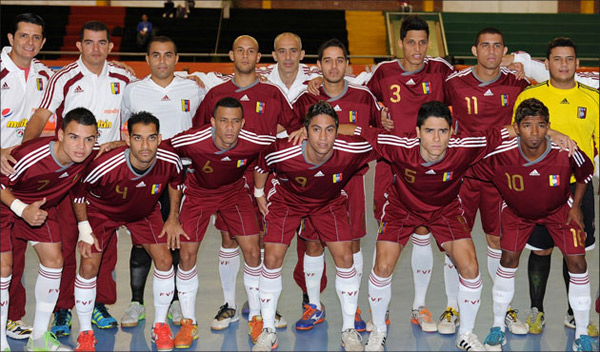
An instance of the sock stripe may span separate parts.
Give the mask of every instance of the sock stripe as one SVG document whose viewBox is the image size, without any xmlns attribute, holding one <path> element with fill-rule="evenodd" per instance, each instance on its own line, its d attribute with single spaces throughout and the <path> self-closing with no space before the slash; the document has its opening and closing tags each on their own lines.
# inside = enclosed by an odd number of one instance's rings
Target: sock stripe
<svg viewBox="0 0 600 352">
<path fill-rule="evenodd" d="M 590 283 L 590 279 L 589 275 L 585 275 L 584 277 L 573 277 L 571 274 L 569 282 L 576 285 L 585 285 Z"/>
<path fill-rule="evenodd" d="M 190 280 L 197 276 L 196 266 L 193 269 L 188 272 L 184 272 L 180 270 L 177 271 L 177 278 L 181 280 Z"/>
<path fill-rule="evenodd" d="M 10 280 L 6 280 L 8 281 L 2 281 L 0 284 L 0 289 L 5 290 L 9 289 L 10 285 Z"/>
<path fill-rule="evenodd" d="M 236 257 L 240 255 L 240 253 L 239 248 L 231 252 L 220 250 L 219 253 L 219 258 L 227 259 Z"/>
<path fill-rule="evenodd" d="M 156 270 L 154 270 L 154 277 L 157 279 L 163 280 L 167 280 L 172 279 L 175 275 L 174 271 L 171 269 L 170 271 L 166 272 L 159 272 Z M 165 273 L 167 274 L 162 274 Z"/>
<path fill-rule="evenodd" d="M 261 271 L 261 276 L 268 279 L 276 279 L 280 277 L 281 277 L 281 267 L 279 270 L 272 272 L 274 271 L 266 271 L 269 270 L 263 267 Z"/>
<path fill-rule="evenodd" d="M 94 279 L 93 281 L 89 282 L 82 281 L 78 278 L 76 278 L 75 281 L 75 287 L 82 289 L 92 289 L 96 288 L 96 280 Z"/>
<path fill-rule="evenodd" d="M 38 276 L 39 275 L 47 279 L 53 280 L 56 279 L 60 279 L 62 274 L 62 270 L 58 271 L 59 272 L 54 271 L 50 271 L 39 268 L 38 272 Z"/>
<path fill-rule="evenodd" d="M 482 285 L 482 281 L 480 275 L 477 278 L 473 279 L 465 279 L 461 276 L 459 274 L 459 280 L 460 284 L 467 288 L 472 289 L 478 289 L 483 286 Z"/>
<path fill-rule="evenodd" d="M 487 253 L 488 257 L 495 259 L 501 259 L 501 250 L 496 250 L 489 247 Z"/>
<path fill-rule="evenodd" d="M 516 270 L 506 270 L 506 268 L 498 267 L 496 274 L 497 275 L 502 278 L 507 279 L 514 279 L 515 277 Z"/>
<path fill-rule="evenodd" d="M 337 276 L 343 279 L 348 279 L 353 277 L 357 275 L 356 269 L 353 267 L 352 266 L 351 270 L 347 270 L 339 271 L 341 270 L 336 270 L 336 276 Z"/>
<path fill-rule="evenodd" d="M 422 246 L 426 246 L 430 245 L 431 242 L 430 237 L 427 237 L 427 239 L 420 239 L 416 238 L 413 234 L 413 236 L 411 236 L 411 241 L 413 245 Z"/>
<path fill-rule="evenodd" d="M 244 266 L 244 273 L 253 276 L 260 276 L 262 267 L 254 267 L 256 268 L 251 267 L 246 264 Z"/>
<path fill-rule="evenodd" d="M 392 280 L 391 276 L 382 280 L 377 279 L 372 273 L 369 277 L 369 281 L 375 286 L 378 287 L 382 287 L 386 286 L 390 284 Z"/>
</svg>

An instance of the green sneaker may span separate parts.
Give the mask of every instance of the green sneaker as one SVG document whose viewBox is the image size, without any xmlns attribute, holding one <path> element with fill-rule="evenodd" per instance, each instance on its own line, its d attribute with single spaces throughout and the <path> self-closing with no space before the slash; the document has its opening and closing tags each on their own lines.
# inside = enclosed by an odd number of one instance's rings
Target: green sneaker
<svg viewBox="0 0 600 352">
<path fill-rule="evenodd" d="M 52 333 L 50 331 L 46 331 L 40 338 L 34 340 L 31 336 L 27 342 L 26 349 L 28 351 L 73 351 L 73 349 L 68 346 L 62 344 L 58 341 L 56 336 Z"/>
</svg>

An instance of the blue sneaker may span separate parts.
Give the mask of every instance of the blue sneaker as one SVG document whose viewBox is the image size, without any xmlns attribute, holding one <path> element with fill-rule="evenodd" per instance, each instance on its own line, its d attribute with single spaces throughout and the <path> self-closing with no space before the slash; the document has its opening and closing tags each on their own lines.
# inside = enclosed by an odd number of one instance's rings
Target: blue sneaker
<svg viewBox="0 0 600 352">
<path fill-rule="evenodd" d="M 71 331 L 72 319 L 72 315 L 69 309 L 60 309 L 54 313 L 54 318 L 53 323 L 51 327 L 51 332 L 58 337 L 69 336 Z"/>
<path fill-rule="evenodd" d="M 357 305 L 357 311 L 356 309 L 354 321 L 355 330 L 359 332 L 363 332 L 366 331 L 366 322 L 362 319 L 361 315 L 361 311 L 359 307 Z"/>
<path fill-rule="evenodd" d="M 487 351 L 502 351 L 502 346 L 506 344 L 505 334 L 500 327 L 491 327 L 490 332 L 484 341 L 484 346 Z"/>
<path fill-rule="evenodd" d="M 112 317 L 107 310 L 104 304 L 100 303 L 96 303 L 93 311 L 92 318 L 92 323 L 96 325 L 99 329 L 106 329 L 118 327 L 118 323 L 115 318 Z"/>
<path fill-rule="evenodd" d="M 573 351 L 596 351 L 598 348 L 597 344 L 596 339 L 588 335 L 580 335 L 580 337 L 573 342 Z"/>
<path fill-rule="evenodd" d="M 305 304 L 303 308 L 304 308 L 304 312 L 300 320 L 296 321 L 296 330 L 309 330 L 313 328 L 317 324 L 322 323 L 325 319 L 325 310 L 323 305 L 321 303 L 321 310 L 318 310 L 314 304 Z"/>
</svg>

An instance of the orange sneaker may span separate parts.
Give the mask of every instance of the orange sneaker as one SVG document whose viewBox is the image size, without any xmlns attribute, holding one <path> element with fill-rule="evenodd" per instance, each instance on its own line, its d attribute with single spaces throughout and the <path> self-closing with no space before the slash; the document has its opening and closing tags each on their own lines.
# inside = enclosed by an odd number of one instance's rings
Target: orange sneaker
<svg viewBox="0 0 600 352">
<path fill-rule="evenodd" d="M 174 344 L 175 348 L 189 348 L 192 344 L 193 340 L 195 340 L 199 338 L 197 324 L 193 324 L 192 319 L 181 319 L 181 327 L 174 339 Z"/>
<path fill-rule="evenodd" d="M 354 326 L 356 331 L 361 332 L 367 331 L 366 330 L 366 324 L 364 320 L 362 319 L 361 314 L 362 313 L 361 309 L 357 306 L 357 309 L 355 313 Z"/>
<path fill-rule="evenodd" d="M 253 316 L 251 321 L 248 322 L 248 324 L 249 334 L 253 343 L 255 344 L 263 330 L 263 321 L 261 316 Z"/>
<path fill-rule="evenodd" d="M 155 344 L 158 351 L 172 351 L 174 347 L 174 343 L 171 331 L 169 327 L 166 323 L 156 323 L 153 327 L 151 335 L 152 341 Z"/>
<path fill-rule="evenodd" d="M 86 330 L 88 331 L 84 331 L 80 332 L 79 336 L 77 339 L 77 344 L 75 350 L 76 351 L 96 351 L 95 346 L 97 342 L 95 338 L 94 333 L 92 330 Z"/>
</svg>

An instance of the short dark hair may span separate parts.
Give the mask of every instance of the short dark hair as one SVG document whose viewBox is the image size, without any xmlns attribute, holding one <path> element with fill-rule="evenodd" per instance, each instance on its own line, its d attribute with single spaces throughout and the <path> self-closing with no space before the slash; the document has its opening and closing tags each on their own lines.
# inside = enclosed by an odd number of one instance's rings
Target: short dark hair
<svg viewBox="0 0 600 352">
<path fill-rule="evenodd" d="M 80 33 L 80 41 L 84 40 L 83 39 L 85 29 L 98 32 L 102 31 L 106 31 L 107 37 L 108 42 L 111 42 L 110 32 L 107 26 L 103 22 L 97 21 L 87 21 L 82 27 Z"/>
<path fill-rule="evenodd" d="M 321 44 L 318 50 L 318 60 L 321 61 L 322 59 L 324 50 L 325 50 L 330 47 L 337 47 L 342 49 L 344 57 L 347 61 L 348 57 L 348 54 L 346 46 L 340 40 L 336 38 L 333 38 L 328 40 Z"/>
<path fill-rule="evenodd" d="M 89 110 L 83 107 L 79 107 L 71 110 L 63 117 L 62 122 L 61 129 L 64 131 L 67 125 L 72 122 L 76 122 L 82 125 L 87 126 L 91 126 L 91 125 L 95 126 L 97 131 L 97 121 L 93 113 Z"/>
<path fill-rule="evenodd" d="M 574 42 L 570 38 L 566 37 L 556 37 L 548 43 L 546 55 L 546 58 L 549 59 L 551 54 L 552 49 L 556 47 L 571 47 L 573 48 L 575 53 L 575 57 L 577 57 L 577 48 Z"/>
<path fill-rule="evenodd" d="M 544 118 L 545 122 L 549 123 L 549 109 L 539 100 L 535 98 L 530 98 L 521 102 L 517 108 L 515 114 L 515 123 L 520 124 L 523 119 L 528 116 L 540 116 Z"/>
<path fill-rule="evenodd" d="M 178 54 L 177 47 L 174 41 L 170 38 L 166 36 L 153 36 L 148 43 L 146 52 L 148 56 L 149 54 L 150 56 L 150 50 L 151 44 L 155 42 L 164 43 L 172 43 L 174 47 L 174 54 L 176 55 Z"/>
<path fill-rule="evenodd" d="M 45 37 L 45 28 L 46 24 L 42 17 L 34 13 L 23 13 L 18 15 L 14 18 L 12 28 L 10 33 L 14 35 L 18 29 L 18 25 L 20 22 L 24 22 L 33 24 L 38 25 L 42 27 L 42 37 Z"/>
<path fill-rule="evenodd" d="M 238 99 L 231 97 L 224 97 L 217 102 L 213 110 L 212 116 L 215 117 L 217 110 L 220 107 L 233 108 L 239 108 L 242 113 L 242 118 L 244 118 L 244 114 L 243 107 L 241 103 Z"/>
<path fill-rule="evenodd" d="M 408 31 L 415 30 L 424 30 L 429 38 L 429 27 L 425 19 L 418 15 L 409 15 L 403 19 L 401 24 L 400 31 L 400 40 L 403 40 L 406 36 Z"/>
<path fill-rule="evenodd" d="M 310 124 L 312 120 L 315 116 L 323 114 L 331 116 L 335 120 L 336 131 L 339 126 L 339 119 L 337 114 L 333 107 L 329 103 L 322 100 L 310 106 L 306 115 L 305 116 L 304 125 L 307 131 Z"/>
<path fill-rule="evenodd" d="M 480 37 L 484 34 L 496 34 L 501 36 L 503 47 L 505 44 L 505 39 L 503 34 L 499 29 L 492 27 L 487 27 L 483 29 L 482 29 L 477 33 L 475 42 L 475 46 L 477 46 L 480 40 Z"/>
<path fill-rule="evenodd" d="M 452 124 L 452 116 L 450 110 L 446 104 L 440 101 L 430 101 L 423 104 L 419 110 L 417 117 L 417 127 L 420 128 L 424 123 L 426 119 L 432 116 L 445 119 L 450 127 Z"/>
<path fill-rule="evenodd" d="M 146 125 L 155 124 L 157 132 L 160 132 L 160 123 L 157 117 L 155 117 L 152 113 L 145 111 L 141 111 L 132 114 L 127 121 L 128 134 L 131 135 L 132 133 L 133 126 L 139 123 Z"/>
</svg>

